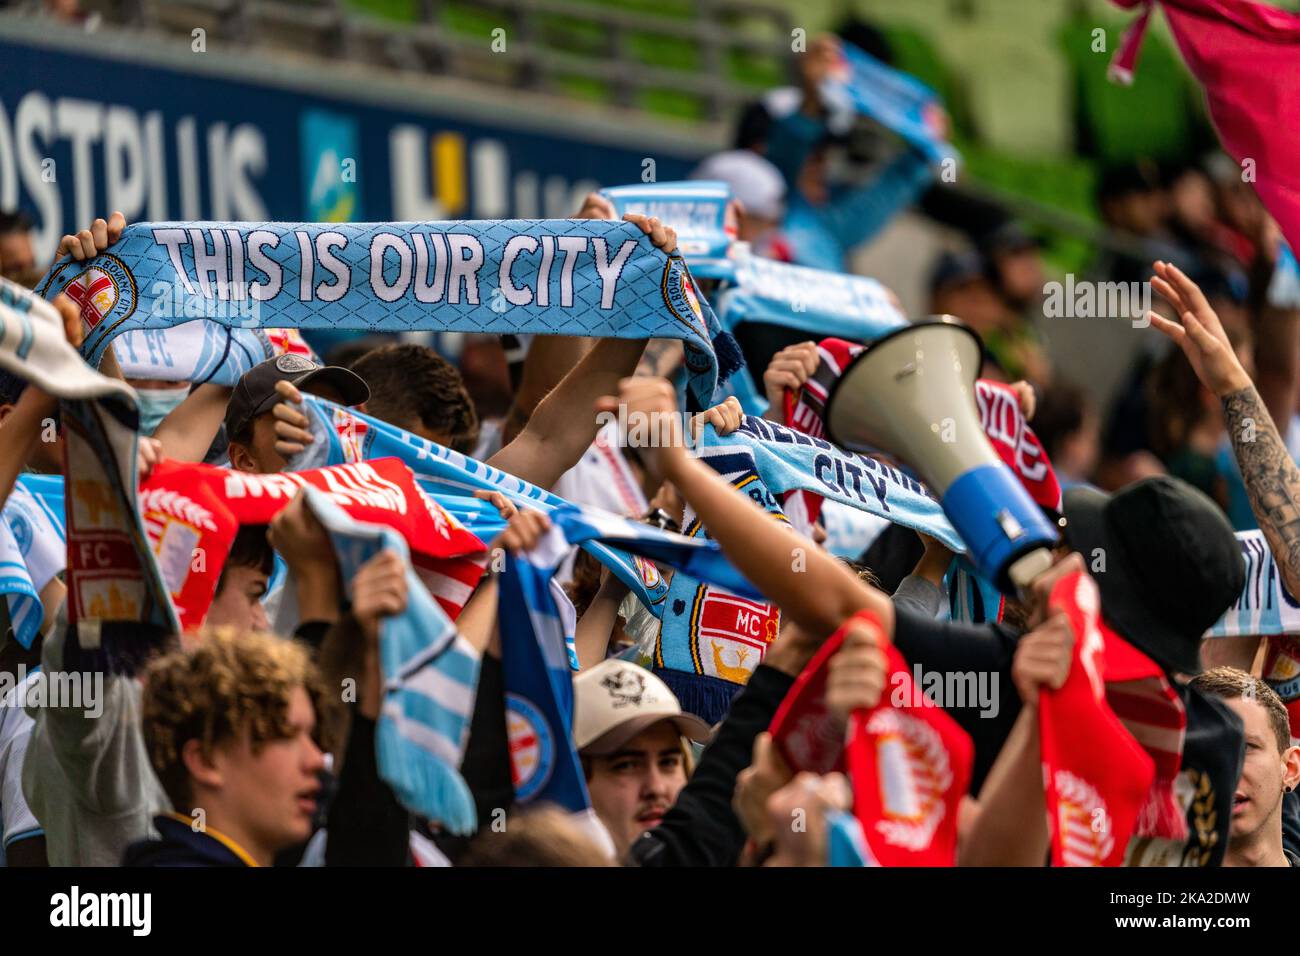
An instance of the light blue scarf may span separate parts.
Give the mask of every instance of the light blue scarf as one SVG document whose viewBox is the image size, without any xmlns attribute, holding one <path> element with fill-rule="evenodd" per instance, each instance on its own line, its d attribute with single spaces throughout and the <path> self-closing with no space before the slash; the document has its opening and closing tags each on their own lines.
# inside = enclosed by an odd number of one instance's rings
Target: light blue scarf
<svg viewBox="0 0 1300 956">
<path fill-rule="evenodd" d="M 723 279 L 732 277 L 733 265 L 727 254 L 733 240 L 725 228 L 725 210 L 732 198 L 731 187 L 724 181 L 692 180 L 627 185 L 602 189 L 599 193 L 611 201 L 619 218 L 628 212 L 658 218 L 677 232 L 679 249 L 694 276 L 705 279 Z"/>
<path fill-rule="evenodd" d="M 129 226 L 111 250 L 83 263 L 65 257 L 41 282 L 38 292 L 48 298 L 65 289 L 80 305 L 88 330 L 82 352 L 95 368 L 112 338 L 130 330 L 172 327 L 187 321 L 188 302 L 201 303 L 203 317 L 229 328 L 343 329 L 374 332 L 441 331 L 557 334 L 645 339 L 654 337 L 682 339 L 695 400 L 707 407 L 718 382 L 740 364 L 740 353 L 700 295 L 681 255 L 664 255 L 634 224 L 599 220 L 510 220 L 431 223 L 309 224 L 261 223 L 140 223 Z M 234 385 L 236 370 L 223 360 L 212 381 Z M 175 302 L 187 303 L 177 317 Z"/>
<path fill-rule="evenodd" d="M 478 651 L 464 639 L 415 574 L 404 538 L 390 527 L 356 521 L 316 488 L 305 488 L 308 505 L 328 532 L 338 561 L 342 581 L 352 582 L 362 564 L 384 549 L 397 553 L 405 563 L 408 594 L 407 606 L 402 614 L 382 619 L 378 649 L 383 680 L 383 702 L 376 728 L 376 752 L 379 773 L 405 807 L 459 835 L 471 834 L 476 826 L 476 813 L 470 790 L 458 772 L 474 707 L 480 660 Z"/>
<path fill-rule="evenodd" d="M 1208 633 L 1207 637 L 1228 637 L 1254 635 L 1300 634 L 1300 601 L 1288 591 L 1279 572 L 1276 561 L 1262 531 L 1253 530 L 1236 533 L 1246 567 L 1245 581 L 1241 595 Z"/>
<path fill-rule="evenodd" d="M 576 622 L 573 606 L 553 577 L 568 548 L 561 529 L 553 526 L 533 550 L 523 555 L 508 555 L 499 586 L 498 616 L 501 640 L 503 675 L 516 799 L 524 804 L 537 800 L 553 803 L 575 814 L 591 809 L 579 758 L 572 742 L 573 698 L 571 647 Z"/>
<path fill-rule="evenodd" d="M 771 324 L 807 333 L 812 340 L 834 337 L 866 343 L 908 322 L 891 300 L 885 286 L 872 278 L 788 264 L 754 255 L 741 243 L 733 251 L 733 277 L 715 297 L 718 318 L 729 333 L 745 322 Z M 748 415 L 762 415 L 769 405 L 753 375 L 763 372 L 743 366 L 732 374 L 720 391 L 737 398 Z"/>
<path fill-rule="evenodd" d="M 919 80 L 885 64 L 849 43 L 840 43 L 843 59 L 823 83 L 821 93 L 826 106 L 833 111 L 848 109 L 870 118 L 896 133 L 924 155 L 932 165 L 939 165 L 946 159 L 959 157 L 953 147 L 944 140 L 938 118 L 942 110 L 941 102 L 935 92 Z"/>
<path fill-rule="evenodd" d="M 578 505 L 491 466 L 366 415 L 307 394 L 305 404 L 314 441 L 289 463 L 292 469 L 300 470 L 366 459 L 397 457 L 411 468 L 420 486 L 482 540 L 489 541 L 505 526 L 494 506 L 471 496 L 478 489 L 499 491 L 517 504 L 548 512 L 553 522 L 562 526 L 569 543 L 581 546 L 608 567 L 649 608 L 659 614 L 668 588 L 656 569 L 640 557 L 661 562 L 711 582 L 757 597 L 758 592 L 724 557 L 715 542 L 691 540 L 599 509 Z M 343 442 L 340 433 L 355 437 L 353 441 Z"/>
<path fill-rule="evenodd" d="M 10 619 L 15 638 L 23 648 L 30 649 L 45 614 L 38 594 L 54 576 L 63 572 L 66 562 L 66 554 L 63 476 L 23 474 L 3 507 L 3 519 L 0 523 L 0 595 L 7 599 Z"/>
</svg>

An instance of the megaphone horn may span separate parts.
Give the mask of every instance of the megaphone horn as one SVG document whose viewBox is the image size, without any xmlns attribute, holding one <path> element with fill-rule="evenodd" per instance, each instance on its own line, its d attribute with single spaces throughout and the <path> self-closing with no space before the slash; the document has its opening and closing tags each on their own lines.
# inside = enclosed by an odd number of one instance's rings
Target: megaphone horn
<svg viewBox="0 0 1300 956">
<path fill-rule="evenodd" d="M 856 452 L 888 451 L 913 466 L 938 497 L 945 513 L 967 546 L 969 558 L 980 573 L 1008 594 L 1022 588 L 1052 564 L 1050 549 L 1058 539 L 1056 530 L 990 444 L 980 423 L 973 393 L 984 349 L 977 334 L 948 315 L 896 329 L 869 344 L 843 372 L 828 396 L 825 418 L 828 437 L 836 444 Z"/>
</svg>

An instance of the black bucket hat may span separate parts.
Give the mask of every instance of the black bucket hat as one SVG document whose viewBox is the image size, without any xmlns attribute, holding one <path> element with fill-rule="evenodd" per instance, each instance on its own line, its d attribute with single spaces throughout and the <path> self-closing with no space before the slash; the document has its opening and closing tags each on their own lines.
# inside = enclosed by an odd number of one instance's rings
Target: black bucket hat
<svg viewBox="0 0 1300 956">
<path fill-rule="evenodd" d="M 1203 493 L 1177 478 L 1163 476 L 1135 482 L 1113 495 L 1079 485 L 1064 494 L 1065 537 L 1071 548 L 1080 552 L 1099 586 L 1103 618 L 1115 631 L 1168 670 L 1194 674 L 1200 672 L 1199 645 L 1206 632 L 1239 597 L 1245 581 L 1245 563 L 1233 530 L 1218 506 Z"/>
</svg>

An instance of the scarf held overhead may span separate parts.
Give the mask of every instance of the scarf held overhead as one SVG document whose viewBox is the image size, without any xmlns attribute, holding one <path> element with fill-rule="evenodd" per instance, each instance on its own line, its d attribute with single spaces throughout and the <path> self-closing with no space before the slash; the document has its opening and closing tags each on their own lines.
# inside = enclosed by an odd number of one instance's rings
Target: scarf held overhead
<svg viewBox="0 0 1300 956">
<path fill-rule="evenodd" d="M 359 520 L 346 510 L 356 505 L 350 495 L 306 485 L 306 505 L 327 530 L 339 565 L 341 581 L 352 582 L 361 566 L 382 550 L 392 551 L 405 561 L 407 581 L 407 607 L 399 614 L 381 619 L 378 653 L 383 684 L 381 711 L 376 724 L 376 759 L 379 773 L 403 806 L 458 835 L 467 835 L 475 829 L 476 814 L 469 788 L 458 773 L 474 708 L 480 659 L 479 652 L 457 630 L 416 576 L 404 536 L 386 523 L 372 524 Z"/>
<path fill-rule="evenodd" d="M 315 488 L 355 520 L 386 526 L 399 533 L 408 546 L 418 574 L 449 616 L 455 617 L 482 574 L 483 564 L 472 557 L 486 551 L 485 545 L 416 485 L 409 468 L 390 458 L 304 471 L 275 474 L 250 474 L 202 464 L 161 461 L 141 486 L 139 498 L 146 531 L 184 628 L 201 624 L 213 599 L 228 552 L 240 525 L 266 525 L 305 488 Z"/>
<path fill-rule="evenodd" d="M 443 331 L 558 334 L 645 339 L 656 337 L 682 339 L 694 397 L 707 406 L 718 382 L 740 364 L 739 351 L 701 296 L 680 254 L 664 255 L 635 224 L 601 220 L 512 220 L 429 223 L 314 224 L 258 223 L 139 223 L 128 226 L 112 250 L 80 263 L 66 257 L 40 282 L 39 293 L 48 298 L 65 290 L 82 304 L 87 333 L 82 352 L 96 365 L 113 337 L 131 330 L 169 328 L 188 320 L 173 308 L 177 299 L 217 303 L 204 316 L 230 328 L 334 329 L 379 332 Z M 235 384 L 227 368 L 212 381 Z"/>
</svg>

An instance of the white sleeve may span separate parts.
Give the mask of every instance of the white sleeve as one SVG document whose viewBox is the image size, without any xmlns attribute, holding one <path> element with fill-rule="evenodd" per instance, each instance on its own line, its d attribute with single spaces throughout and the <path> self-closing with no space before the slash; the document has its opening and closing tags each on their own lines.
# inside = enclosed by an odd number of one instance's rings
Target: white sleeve
<svg viewBox="0 0 1300 956">
<path fill-rule="evenodd" d="M 7 848 L 14 840 L 43 833 L 42 828 L 29 807 L 22 789 L 22 768 L 34 721 L 17 705 L 11 694 L 0 707 L 0 842 Z"/>
</svg>

